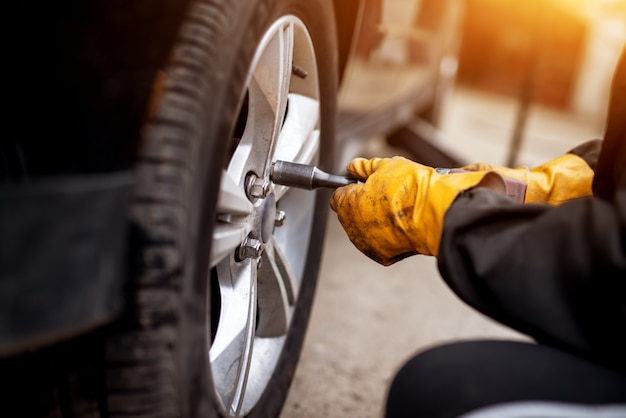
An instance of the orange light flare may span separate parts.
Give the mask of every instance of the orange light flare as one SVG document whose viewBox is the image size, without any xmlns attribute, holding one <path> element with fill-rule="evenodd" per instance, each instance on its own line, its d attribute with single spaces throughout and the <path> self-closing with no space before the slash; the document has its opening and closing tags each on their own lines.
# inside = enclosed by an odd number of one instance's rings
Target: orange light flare
<svg viewBox="0 0 626 418">
<path fill-rule="evenodd" d="M 589 20 L 593 23 L 599 23 L 607 20 L 620 21 L 626 25 L 626 0 L 551 0 L 560 8 L 567 12 L 576 14 L 585 19 Z"/>
<path fill-rule="evenodd" d="M 487 6 L 487 9 L 497 10 L 503 7 L 510 10 L 515 10 L 515 13 L 519 13 L 520 17 L 534 15 L 539 9 L 542 13 L 548 10 L 552 10 L 558 14 L 563 13 L 571 16 L 582 21 L 591 26 L 602 25 L 610 21 L 612 25 L 623 27 L 626 34 L 626 0 L 527 0 L 523 1 L 515 0 L 469 0 L 470 3 L 475 3 Z"/>
</svg>

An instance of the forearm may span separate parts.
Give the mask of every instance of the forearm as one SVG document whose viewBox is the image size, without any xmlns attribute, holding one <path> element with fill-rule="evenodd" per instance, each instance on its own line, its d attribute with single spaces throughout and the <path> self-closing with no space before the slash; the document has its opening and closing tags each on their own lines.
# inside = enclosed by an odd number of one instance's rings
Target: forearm
<svg viewBox="0 0 626 418">
<path fill-rule="evenodd" d="M 602 140 L 592 140 L 578 146 L 564 154 L 541 165 L 531 168 L 525 167 L 511 168 L 483 163 L 475 163 L 462 167 L 462 169 L 472 171 L 494 171 L 503 177 L 517 180 L 527 184 L 525 203 L 548 203 L 552 205 L 559 205 L 575 199 L 592 196 L 592 183 L 594 179 L 594 173 L 602 144 Z"/>
<path fill-rule="evenodd" d="M 626 350 L 626 258 L 623 245 L 626 234 L 626 193 L 622 192 L 621 201 L 614 206 L 597 199 L 582 199 L 557 208 L 544 205 L 513 205 L 509 199 L 482 189 L 474 189 L 461 194 L 451 206 L 445 218 L 444 230 L 439 251 L 439 266 L 443 278 L 460 297 L 480 311 L 541 341 L 556 345 L 566 346 L 625 369 L 623 354 Z"/>
</svg>

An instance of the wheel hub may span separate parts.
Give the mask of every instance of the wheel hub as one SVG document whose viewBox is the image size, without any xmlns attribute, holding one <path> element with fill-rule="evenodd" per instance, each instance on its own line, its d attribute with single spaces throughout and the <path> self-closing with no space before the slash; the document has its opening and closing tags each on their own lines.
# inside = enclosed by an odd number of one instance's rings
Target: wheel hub
<svg viewBox="0 0 626 418">
<path fill-rule="evenodd" d="M 245 178 L 246 194 L 253 204 L 254 209 L 251 215 L 250 225 L 254 228 L 241 244 L 239 252 L 239 259 L 256 258 L 260 257 L 264 249 L 264 245 L 269 242 L 274 231 L 275 226 L 281 226 L 286 216 L 284 212 L 280 212 L 280 219 L 278 214 L 276 197 L 273 192 L 273 188 L 270 181 L 258 177 L 254 174 L 250 174 Z"/>
</svg>

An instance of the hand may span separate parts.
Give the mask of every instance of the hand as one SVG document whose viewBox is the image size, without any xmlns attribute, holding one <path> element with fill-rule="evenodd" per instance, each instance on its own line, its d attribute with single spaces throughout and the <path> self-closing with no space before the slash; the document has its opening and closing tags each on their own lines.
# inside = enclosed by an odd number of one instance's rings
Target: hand
<svg viewBox="0 0 626 418">
<path fill-rule="evenodd" d="M 546 203 L 554 205 L 558 205 L 574 199 L 592 195 L 592 184 L 594 172 L 582 158 L 573 154 L 566 154 L 560 157 L 540 166 L 530 169 L 523 167 L 515 169 L 481 163 L 476 163 L 460 168 L 471 171 L 493 171 L 504 177 L 522 181 L 527 184 L 526 203 Z"/>
<path fill-rule="evenodd" d="M 445 212 L 459 192 L 474 186 L 488 187 L 500 193 L 506 193 L 506 187 L 501 177 L 494 173 L 476 172 L 448 174 L 437 174 L 433 168 L 412 162 L 402 157 L 393 158 L 355 159 L 347 167 L 349 173 L 366 182 L 362 184 L 354 184 L 337 189 L 331 199 L 330 204 L 353 244 L 367 256 L 381 264 L 388 265 L 414 254 L 437 255 Z"/>
</svg>

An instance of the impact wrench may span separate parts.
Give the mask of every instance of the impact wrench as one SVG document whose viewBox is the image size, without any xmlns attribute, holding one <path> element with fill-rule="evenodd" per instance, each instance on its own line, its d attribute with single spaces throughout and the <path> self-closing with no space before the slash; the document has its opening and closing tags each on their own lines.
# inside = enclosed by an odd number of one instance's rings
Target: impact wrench
<svg viewBox="0 0 626 418">
<path fill-rule="evenodd" d="M 270 171 L 270 180 L 276 184 L 308 190 L 313 190 L 321 187 L 330 188 L 336 188 L 356 183 L 361 183 L 363 182 L 353 177 L 328 174 L 315 166 L 277 160 L 272 165 Z M 512 198 L 516 203 L 524 203 L 525 199 L 527 184 L 521 181 L 509 178 L 503 178 L 506 186 L 506 194 Z M 437 168 L 436 172 L 440 174 L 449 174 L 466 172 L 466 170 L 456 169 Z"/>
<path fill-rule="evenodd" d="M 303 189 L 310 190 L 322 187 L 329 188 L 336 188 L 359 182 L 356 178 L 330 174 L 323 171 L 315 166 L 277 160 L 272 165 L 270 172 L 270 180 L 276 184 Z"/>
</svg>

